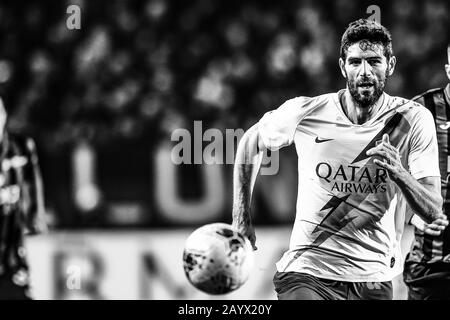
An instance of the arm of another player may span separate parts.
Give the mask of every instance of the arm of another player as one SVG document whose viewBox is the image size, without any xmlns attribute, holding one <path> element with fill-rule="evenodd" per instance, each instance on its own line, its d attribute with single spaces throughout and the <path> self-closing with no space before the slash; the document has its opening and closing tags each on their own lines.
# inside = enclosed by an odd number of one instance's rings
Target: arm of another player
<svg viewBox="0 0 450 320">
<path fill-rule="evenodd" d="M 261 165 L 263 151 L 266 149 L 259 135 L 257 124 L 246 131 L 239 143 L 235 160 L 233 175 L 233 210 L 232 214 L 233 220 L 232 225 L 249 238 L 254 250 L 257 249 L 255 244 L 256 238 L 251 216 L 251 202 L 252 194 L 256 179 Z"/>
<path fill-rule="evenodd" d="M 386 169 L 391 179 L 395 182 L 402 192 L 410 208 L 426 222 L 430 224 L 438 219 L 445 219 L 445 216 L 442 212 L 442 205 L 441 186 L 440 177 L 426 177 L 416 180 L 402 165 L 399 152 L 395 147 L 390 144 L 389 137 L 386 133 L 383 137 L 382 143 L 368 151 L 367 154 L 371 156 L 374 155 L 380 156 L 383 160 L 375 159 L 374 163 Z"/>
<path fill-rule="evenodd" d="M 42 176 L 40 171 L 38 157 L 35 144 L 32 138 L 27 138 L 26 143 L 26 150 L 29 161 L 28 167 L 26 171 L 26 181 L 29 181 L 29 195 L 30 205 L 26 217 L 26 225 L 28 234 L 36 234 L 48 231 L 47 225 L 45 219 L 44 190 Z"/>
</svg>

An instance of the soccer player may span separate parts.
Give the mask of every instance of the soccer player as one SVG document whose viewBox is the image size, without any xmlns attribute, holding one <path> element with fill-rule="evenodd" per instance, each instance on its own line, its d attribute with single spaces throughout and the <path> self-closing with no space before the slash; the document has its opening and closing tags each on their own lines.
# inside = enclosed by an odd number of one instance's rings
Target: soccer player
<svg viewBox="0 0 450 320">
<path fill-rule="evenodd" d="M 0 299 L 31 299 L 29 289 L 29 271 L 24 244 L 24 234 L 35 234 L 46 230 L 44 216 L 44 203 L 42 182 L 35 145 L 33 139 L 9 133 L 5 128 L 7 115 L 2 102 L 0 98 Z"/>
<path fill-rule="evenodd" d="M 450 300 L 450 228 L 444 229 L 448 224 L 446 217 L 431 224 L 426 223 L 415 214 L 410 221 L 415 227 L 415 238 L 411 252 L 406 256 L 404 271 L 404 280 L 408 287 L 408 300 Z M 433 89 L 413 99 L 430 110 L 434 118 L 439 149 L 439 164 L 441 175 L 441 188 L 444 201 L 443 211 L 448 216 L 450 212 L 450 194 L 449 190 L 450 166 L 449 142 L 450 118 L 450 83 L 444 88 Z M 447 48 L 448 62 L 444 67 L 450 81 L 450 43 Z"/>
<path fill-rule="evenodd" d="M 234 174 L 233 226 L 249 238 L 255 249 L 256 238 L 250 211 L 252 190 L 261 164 L 261 154 L 265 149 L 276 150 L 294 143 L 298 154 L 298 185 L 297 212 L 288 249 L 277 263 L 274 284 L 279 299 L 392 299 L 392 279 L 402 272 L 402 266 L 399 240 L 404 222 L 404 211 L 396 214 L 396 200 L 401 193 L 413 210 L 429 224 L 442 217 L 437 141 L 432 115 L 426 108 L 410 100 L 391 96 L 384 92 L 387 78 L 393 74 L 396 62 L 393 52 L 391 36 L 388 30 L 375 21 L 361 19 L 350 24 L 342 36 L 339 64 L 342 74 L 346 80 L 346 88 L 337 92 L 313 97 L 298 97 L 287 101 L 277 109 L 267 113 L 245 133 L 239 144 L 235 161 Z"/>
</svg>

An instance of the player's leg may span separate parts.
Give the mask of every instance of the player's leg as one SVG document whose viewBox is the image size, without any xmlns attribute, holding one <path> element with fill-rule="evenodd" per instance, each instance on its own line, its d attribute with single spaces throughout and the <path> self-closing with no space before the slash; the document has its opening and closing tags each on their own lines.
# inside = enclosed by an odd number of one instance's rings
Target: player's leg
<svg viewBox="0 0 450 320">
<path fill-rule="evenodd" d="M 277 272 L 274 276 L 273 280 L 276 292 L 279 300 L 336 300 L 343 299 L 344 297 L 345 288 L 342 286 L 342 282 L 331 280 L 318 278 L 311 275 L 294 272 Z"/>
<path fill-rule="evenodd" d="M 386 282 L 359 282 L 351 283 L 349 286 L 348 300 L 393 300 L 393 290 L 392 281 L 388 281 Z"/>
</svg>

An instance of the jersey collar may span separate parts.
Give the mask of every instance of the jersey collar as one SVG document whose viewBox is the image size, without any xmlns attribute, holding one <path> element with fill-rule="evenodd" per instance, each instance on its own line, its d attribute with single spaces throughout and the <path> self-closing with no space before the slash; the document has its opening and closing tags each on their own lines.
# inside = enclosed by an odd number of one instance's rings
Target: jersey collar
<svg viewBox="0 0 450 320">
<path fill-rule="evenodd" d="M 349 124 L 353 126 L 358 127 L 369 125 L 379 120 L 379 116 L 385 112 L 387 107 L 389 104 L 390 100 L 391 100 L 389 95 L 385 92 L 384 91 L 382 95 L 383 96 L 379 97 L 384 99 L 382 104 L 375 115 L 368 121 L 362 124 L 356 124 L 351 121 L 350 120 L 344 112 L 341 105 L 340 100 L 341 95 L 344 94 L 345 90 L 348 90 L 346 89 L 342 89 L 335 93 L 334 92 L 333 98 L 335 105 L 340 113 L 348 123 Z"/>
</svg>

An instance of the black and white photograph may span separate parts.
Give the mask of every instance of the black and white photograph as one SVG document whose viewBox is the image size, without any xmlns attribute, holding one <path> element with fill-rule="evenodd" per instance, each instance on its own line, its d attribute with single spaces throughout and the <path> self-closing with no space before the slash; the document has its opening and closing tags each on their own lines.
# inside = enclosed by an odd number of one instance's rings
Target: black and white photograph
<svg viewBox="0 0 450 320">
<path fill-rule="evenodd" d="M 233 1 L 187 0 L 50 0 L 0 1 L 0 300 L 117 300 L 176 301 L 166 312 L 184 319 L 233 319 L 253 315 L 265 320 L 275 316 L 280 300 L 450 300 L 450 35 L 450 3 L 446 0 L 359 1 L 355 0 L 251 0 Z"/>
</svg>

